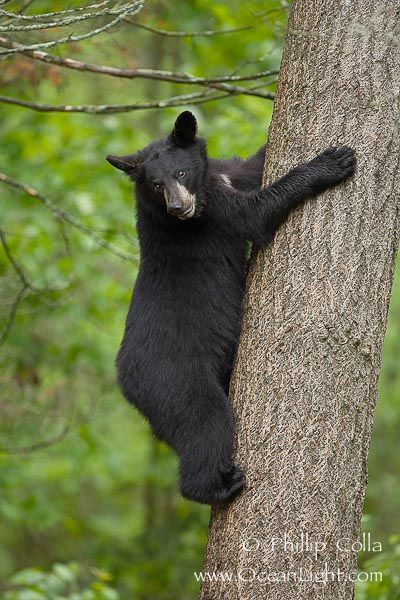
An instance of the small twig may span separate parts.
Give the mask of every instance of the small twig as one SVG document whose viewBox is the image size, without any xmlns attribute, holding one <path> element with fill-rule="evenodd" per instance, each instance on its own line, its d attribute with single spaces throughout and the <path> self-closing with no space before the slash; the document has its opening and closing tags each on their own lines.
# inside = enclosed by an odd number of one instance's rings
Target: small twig
<svg viewBox="0 0 400 600">
<path fill-rule="evenodd" d="M 72 255 L 71 245 L 70 240 L 68 234 L 66 230 L 65 224 L 63 221 L 59 220 L 58 222 L 60 233 L 64 243 L 65 250 L 67 255 L 70 256 Z"/>
<path fill-rule="evenodd" d="M 0 228 L 0 240 L 3 247 L 5 253 L 8 259 L 14 270 L 18 276 L 22 284 L 24 289 L 28 288 L 34 292 L 38 291 L 29 281 L 25 274 L 23 269 L 21 266 L 13 256 L 7 241 L 4 231 Z"/>
<path fill-rule="evenodd" d="M 7 241 L 6 233 L 0 227 L 0 241 L 6 256 L 8 260 L 19 279 L 22 285 L 13 302 L 7 320 L 6 324 L 0 336 L 0 346 L 4 343 L 8 337 L 11 331 L 19 305 L 25 295 L 29 292 L 36 295 L 40 295 L 46 292 L 58 290 L 60 288 L 39 288 L 30 282 L 25 273 L 23 268 L 13 255 Z"/>
<path fill-rule="evenodd" d="M 70 213 L 59 207 L 50 200 L 39 193 L 36 189 L 31 186 L 27 185 L 15 180 L 0 172 L 0 181 L 16 189 L 20 190 L 39 201 L 48 208 L 57 219 L 61 219 L 92 239 L 97 245 L 105 248 L 117 256 L 125 260 L 136 262 L 137 258 L 133 255 L 125 252 L 103 238 L 94 233 L 90 228 L 84 225 Z"/>
<path fill-rule="evenodd" d="M 171 31 L 152 27 L 133 21 L 129 18 L 125 18 L 124 20 L 134 26 L 158 35 L 163 36 L 179 38 L 208 37 L 225 34 L 232 34 L 243 31 L 254 29 L 263 25 L 260 22 L 236 28 L 219 30 L 209 30 L 189 32 L 179 31 Z"/>
<path fill-rule="evenodd" d="M 41 112 L 54 112 L 77 113 L 100 114 L 112 114 L 129 112 L 137 110 L 154 109 L 160 109 L 185 105 L 189 103 L 194 104 L 199 104 L 222 99 L 234 95 L 243 95 L 259 97 L 264 99 L 273 100 L 275 96 L 272 92 L 263 92 L 257 91 L 257 85 L 253 88 L 239 88 L 225 93 L 215 94 L 210 94 L 210 89 L 201 92 L 177 96 L 164 100 L 142 103 L 114 105 L 51 105 L 32 102 L 5 96 L 0 96 L 0 102 L 32 109 Z"/>
<path fill-rule="evenodd" d="M 66 43 L 83 41 L 84 40 L 95 36 L 106 31 L 120 22 L 127 16 L 131 14 L 135 14 L 141 10 L 144 0 L 138 0 L 128 5 L 124 5 L 125 10 L 119 14 L 113 19 L 104 25 L 85 33 L 77 35 L 69 35 L 59 39 L 25 46 L 25 50 L 36 50 L 53 47 Z M 4 56 L 21 52 L 17 49 L 7 49 L 9 50 L 0 51 L 0 56 Z"/>
<path fill-rule="evenodd" d="M 27 291 L 27 286 L 23 286 L 19 291 L 15 298 L 13 302 L 4 328 L 0 336 L 0 345 L 2 345 L 7 339 L 11 331 L 19 305 Z"/>
<path fill-rule="evenodd" d="M 0 240 L 4 250 L 6 256 L 21 282 L 24 288 L 29 290 L 32 294 L 40 295 L 50 291 L 58 291 L 61 289 L 60 286 L 52 287 L 40 288 L 30 282 L 28 277 L 26 275 L 23 268 L 13 255 L 7 241 L 7 235 L 5 231 L 0 228 Z M 58 220 L 60 225 L 63 225 L 63 223 L 59 218 Z"/>
<path fill-rule="evenodd" d="M 19 10 L 19 15 L 22 15 L 24 11 L 28 9 L 33 3 L 36 0 L 25 0 L 24 4 L 23 5 Z"/>
<path fill-rule="evenodd" d="M 78 12 L 82 12 L 86 10 L 96 9 L 101 8 L 105 5 L 109 3 L 114 0 L 102 0 L 104 1 L 95 4 L 73 8 L 55 12 L 44 13 L 33 15 L 22 15 L 20 10 L 19 13 L 7 13 L 10 18 L 25 20 L 32 20 L 36 21 L 42 19 L 50 18 Z M 11 0 L 0 0 L 0 6 L 4 5 L 5 3 Z M 27 0 L 30 5 L 35 0 Z"/>
<path fill-rule="evenodd" d="M 3 448 L 0 449 L 0 452 L 10 455 L 25 455 L 52 446 L 61 441 L 67 436 L 71 429 L 71 424 L 69 421 L 64 427 L 60 433 L 52 437 L 37 443 L 27 446 L 13 449 Z"/>
<path fill-rule="evenodd" d="M 126 5 L 123 10 L 119 9 L 107 8 L 97 12 L 87 13 L 80 14 L 63 18 L 58 17 L 55 21 L 35 22 L 30 21 L 29 24 L 22 25 L 20 24 L 15 25 L 11 24 L 3 25 L 0 26 L 0 31 L 7 32 L 28 31 L 45 30 L 53 28 L 64 27 L 90 19 L 106 16 L 113 16 L 121 14 L 121 12 L 126 12 Z M 0 9 L 0 13 L 7 17 L 16 16 L 12 14 Z"/>
<path fill-rule="evenodd" d="M 31 6 L 35 0 L 25 0 L 19 9 L 18 17 L 23 14 L 23 12 L 29 8 L 29 6 Z M 13 18 L 15 18 L 15 13 L 11 13 L 12 17 L 7 20 L 6 22 L 8 23 L 12 22 Z M 0 9 L 0 13 L 5 13 L 6 11 Z M 4 3 L 0 2 L 0 6 L 4 6 Z"/>
<path fill-rule="evenodd" d="M 210 97 L 210 91 L 206 90 L 202 92 L 176 96 L 164 101 L 157 101 L 142 103 L 114 105 L 50 105 L 26 101 L 10 97 L 0 95 L 0 102 L 32 109 L 41 112 L 56 112 L 77 113 L 100 114 L 113 114 L 153 108 L 164 108 L 174 106 L 180 106 L 190 103 L 194 104 L 199 101 L 207 101 L 227 96 L 231 94 L 228 94 Z"/>
</svg>

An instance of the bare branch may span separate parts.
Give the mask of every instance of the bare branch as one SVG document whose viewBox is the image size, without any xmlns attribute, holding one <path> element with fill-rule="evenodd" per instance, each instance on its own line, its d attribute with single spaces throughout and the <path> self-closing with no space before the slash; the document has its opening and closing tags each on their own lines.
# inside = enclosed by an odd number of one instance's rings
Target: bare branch
<svg viewBox="0 0 400 600">
<path fill-rule="evenodd" d="M 52 21 L 37 22 L 36 17 L 33 23 L 31 19 L 28 24 L 21 25 L 19 24 L 16 25 L 10 24 L 0 26 L 0 31 L 7 32 L 44 30 L 59 27 L 64 27 L 90 19 L 106 16 L 113 16 L 121 14 L 121 12 L 126 12 L 126 10 L 111 8 L 105 8 L 97 12 L 83 13 L 76 15 L 63 18 L 57 18 L 56 20 Z M 0 9 L 0 14 L 10 17 L 22 17 L 25 15 L 16 15 Z"/>
<path fill-rule="evenodd" d="M 3 330 L 0 335 L 0 345 L 4 344 L 8 337 L 11 331 L 19 305 L 23 298 L 27 292 L 27 287 L 23 286 L 19 291 L 16 296 L 12 304 L 5 326 Z"/>
<path fill-rule="evenodd" d="M 202 92 L 200 92 L 172 97 L 166 100 L 154 101 L 142 103 L 113 105 L 51 105 L 22 100 L 6 96 L 0 96 L 0 102 L 31 109 L 40 112 L 54 112 L 77 113 L 100 114 L 112 114 L 129 112 L 137 110 L 156 109 L 185 105 L 189 103 L 194 104 L 199 104 L 222 99 L 234 95 L 245 95 L 258 97 L 270 100 L 274 100 L 274 94 L 271 92 L 261 92 L 257 90 L 258 85 L 253 88 L 242 88 L 230 86 L 233 90 L 228 92 L 219 94 L 212 94 L 212 90 L 208 89 Z"/>
<path fill-rule="evenodd" d="M 132 25 L 160 36 L 180 38 L 209 37 L 224 34 L 231 34 L 243 31 L 254 29 L 261 26 L 264 23 L 255 23 L 236 28 L 219 30 L 209 30 L 189 32 L 179 31 L 171 31 L 152 27 L 133 21 L 128 17 L 124 21 Z"/>
<path fill-rule="evenodd" d="M 61 441 L 67 436 L 71 429 L 72 424 L 71 422 L 67 422 L 59 434 L 47 439 L 28 446 L 17 448 L 0 448 L 0 452 L 10 455 L 25 455 L 55 445 Z"/>
<path fill-rule="evenodd" d="M 33 293 L 41 293 L 38 289 L 30 283 L 22 267 L 14 257 L 9 247 L 4 231 L 0 228 L 0 240 L 6 256 L 11 265 L 21 282 L 22 286 L 15 297 L 14 301 L 12 303 L 5 326 L 0 335 L 0 345 L 4 344 L 10 334 L 18 308 L 24 296 L 30 291 Z"/>
<path fill-rule="evenodd" d="M 88 63 L 69 58 L 62 58 L 43 51 L 30 51 L 25 49 L 26 47 L 13 41 L 6 37 L 0 36 L 0 46 L 19 51 L 23 54 L 35 60 L 75 70 L 91 72 L 97 74 L 130 79 L 140 78 L 157 80 L 182 84 L 200 85 L 230 91 L 233 86 L 225 85 L 225 82 L 229 82 L 250 81 L 270 76 L 277 75 L 279 71 L 260 71 L 253 74 L 245 75 L 228 75 L 211 78 L 207 78 L 199 77 L 186 73 L 149 69 L 128 69 Z"/>
<path fill-rule="evenodd" d="M 137 263 L 137 257 L 122 250 L 112 244 L 92 231 L 91 229 L 83 224 L 71 214 L 59 207 L 46 197 L 41 194 L 34 188 L 32 186 L 26 185 L 9 177 L 5 174 L 0 172 L 0 181 L 14 188 L 22 191 L 28 195 L 34 198 L 46 206 L 57 219 L 61 219 L 92 239 L 97 245 L 106 249 L 122 259 Z"/>
<path fill-rule="evenodd" d="M 14 270 L 18 276 L 23 286 L 24 290 L 28 288 L 34 292 L 38 291 L 29 281 L 25 274 L 23 269 L 14 257 L 9 247 L 4 231 L 0 228 L 0 240 L 6 255 Z"/>
<path fill-rule="evenodd" d="M 114 19 L 102 26 L 79 35 L 70 35 L 54 40 L 25 46 L 25 50 L 35 50 L 53 47 L 66 43 L 83 41 L 84 40 L 95 36 L 111 28 L 123 20 L 126 16 L 138 13 L 143 6 L 145 0 L 136 0 L 136 1 L 125 4 L 117 10 L 120 11 Z M 0 56 L 14 54 L 21 51 L 17 49 L 7 49 L 9 50 L 0 51 Z"/>
<path fill-rule="evenodd" d="M 63 16 L 63 15 L 81 12 L 88 10 L 101 8 L 114 0 L 102 0 L 104 1 L 95 4 L 73 8 L 68 9 L 60 11 L 54 12 L 45 13 L 33 15 L 22 15 L 20 10 L 19 13 L 7 13 L 7 16 L 15 19 L 19 19 L 36 21 L 42 19 Z M 0 0 L 0 6 L 5 4 L 11 0 Z M 27 0 L 26 4 L 32 4 L 34 0 Z M 4 13 L 7 12 L 3 10 L 0 12 Z"/>
<path fill-rule="evenodd" d="M 63 240 L 66 253 L 68 256 L 72 256 L 72 252 L 70 240 L 68 234 L 67 229 L 64 222 L 60 220 L 58 221 L 60 233 Z"/>
<path fill-rule="evenodd" d="M 24 0 L 24 1 L 19 9 L 18 8 L 19 12 L 18 16 L 24 12 L 35 0 Z M 0 2 L 0 6 L 4 6 L 10 0 L 6 0 L 6 2 Z M 2 10 L 1 9 L 0 13 L 4 13 L 6 11 Z M 14 17 L 16 16 L 13 12 L 12 15 Z M 9 19 L 8 22 L 12 21 L 12 19 Z"/>
<path fill-rule="evenodd" d="M 23 5 L 19 10 L 19 14 L 22 15 L 23 12 L 29 8 L 29 6 L 31 6 L 35 0 L 25 0 L 24 4 Z"/>
<path fill-rule="evenodd" d="M 41 112 L 56 112 L 77 113 L 100 114 L 113 114 L 153 108 L 163 108 L 173 106 L 179 106 L 189 103 L 196 103 L 197 99 L 205 99 L 202 101 L 208 101 L 214 98 L 226 97 L 228 94 L 217 96 L 210 98 L 207 91 L 174 97 L 164 101 L 156 101 L 144 103 L 113 105 L 50 105 L 21 100 L 14 98 L 0 95 L 0 102 L 28 108 Z"/>
<path fill-rule="evenodd" d="M 29 292 L 36 295 L 39 295 L 49 291 L 59 290 L 59 287 L 42 289 L 37 287 L 31 283 L 25 273 L 23 268 L 13 255 L 7 241 L 5 232 L 0 227 L 0 240 L 6 256 L 13 269 L 17 275 L 22 285 L 11 306 L 5 327 L 0 335 L 0 346 L 4 343 L 8 337 L 11 331 L 19 305 L 23 298 Z"/>
</svg>

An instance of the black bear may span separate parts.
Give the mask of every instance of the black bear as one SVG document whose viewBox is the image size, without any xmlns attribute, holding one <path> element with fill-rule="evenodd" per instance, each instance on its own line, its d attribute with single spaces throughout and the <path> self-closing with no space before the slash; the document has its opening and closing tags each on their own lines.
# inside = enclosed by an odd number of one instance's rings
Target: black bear
<svg viewBox="0 0 400 600">
<path fill-rule="evenodd" d="M 109 163 L 126 173 L 136 186 L 137 226 L 141 255 L 140 266 L 126 322 L 125 334 L 117 357 L 118 382 L 125 396 L 148 420 L 156 437 L 168 444 L 179 456 L 180 489 L 183 496 L 194 501 L 209 504 L 229 501 L 243 489 L 245 475 L 232 461 L 235 423 L 228 396 L 231 370 L 241 325 L 241 309 L 245 283 L 249 240 L 262 248 L 271 241 L 276 230 L 292 210 L 307 198 L 341 182 L 354 173 L 356 156 L 350 147 L 330 148 L 309 162 L 299 165 L 269 187 L 261 189 L 265 147 L 248 159 L 217 160 L 208 158 L 205 141 L 197 136 L 196 118 L 186 110 L 179 115 L 170 134 L 135 153 L 121 157 L 107 156 Z"/>
</svg>

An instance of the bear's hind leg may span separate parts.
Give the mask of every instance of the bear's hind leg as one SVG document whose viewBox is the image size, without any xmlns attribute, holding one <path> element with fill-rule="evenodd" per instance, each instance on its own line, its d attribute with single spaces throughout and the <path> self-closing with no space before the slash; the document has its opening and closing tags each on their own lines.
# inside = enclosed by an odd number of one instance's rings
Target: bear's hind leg
<svg viewBox="0 0 400 600">
<path fill-rule="evenodd" d="M 216 386 L 212 392 L 203 393 L 201 397 L 196 397 L 196 404 L 191 407 L 190 416 L 190 421 L 184 429 L 180 444 L 177 449 L 180 460 L 180 489 L 183 496 L 191 500 L 206 504 L 225 503 L 230 501 L 241 492 L 245 483 L 243 473 L 239 467 L 234 464 L 232 459 L 235 427 L 234 416 L 227 396 L 221 387 Z"/>
</svg>

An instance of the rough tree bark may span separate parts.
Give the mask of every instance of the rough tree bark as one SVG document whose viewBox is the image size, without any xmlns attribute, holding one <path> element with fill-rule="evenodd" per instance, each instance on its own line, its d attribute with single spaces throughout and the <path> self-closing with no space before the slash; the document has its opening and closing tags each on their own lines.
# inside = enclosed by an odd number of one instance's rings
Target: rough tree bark
<svg viewBox="0 0 400 600">
<path fill-rule="evenodd" d="M 273 245 L 253 258 L 249 275 L 243 329 L 231 385 L 231 396 L 237 415 L 238 437 L 236 461 L 246 469 L 248 488 L 232 506 L 212 512 L 203 576 L 201 600 L 266 600 L 351 600 L 354 586 L 347 576 L 356 569 L 356 554 L 345 539 L 358 541 L 367 475 L 367 458 L 399 231 L 400 139 L 400 0 L 326 0 L 294 0 L 285 44 L 277 98 L 269 136 L 265 182 L 269 182 L 330 145 L 348 144 L 356 148 L 359 169 L 354 179 L 297 209 L 278 233 Z M 284 573 L 275 577 L 284 581 L 268 581 L 268 574 Z M 299 580 L 322 578 L 326 572 L 326 582 Z"/>
</svg>

